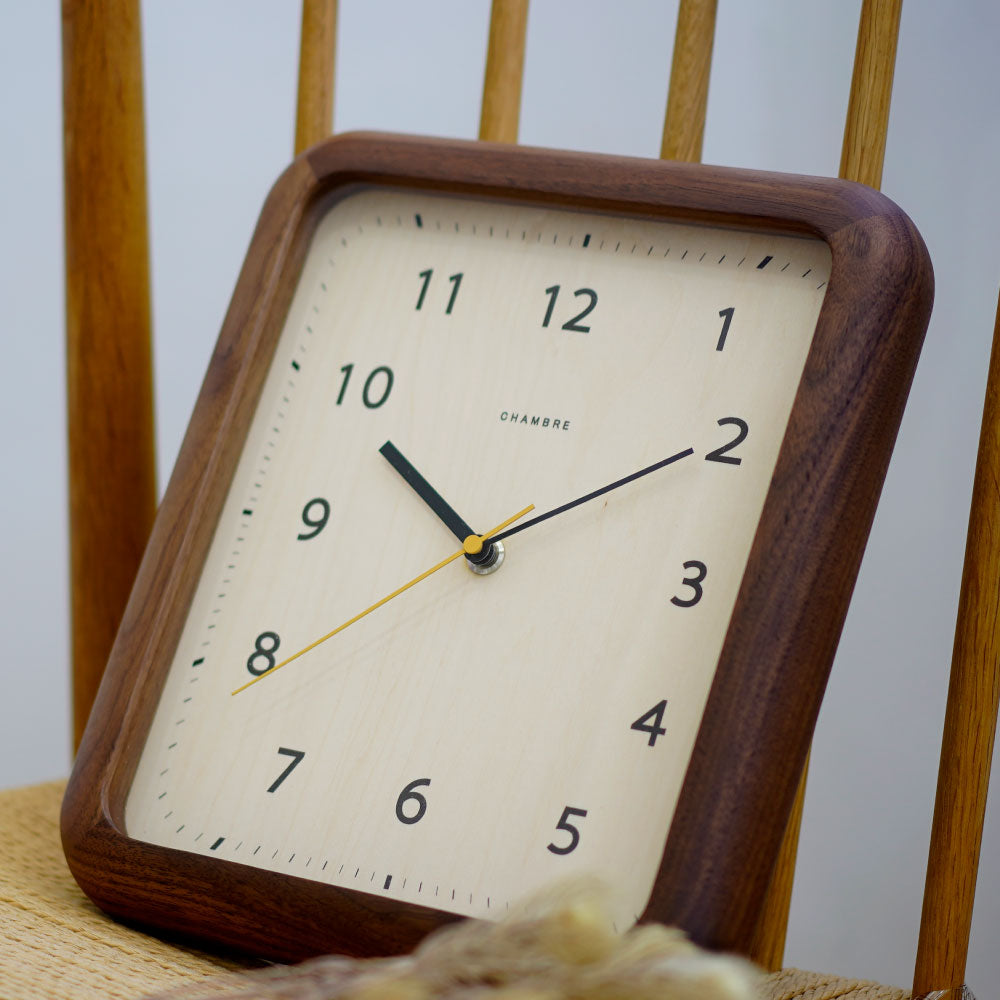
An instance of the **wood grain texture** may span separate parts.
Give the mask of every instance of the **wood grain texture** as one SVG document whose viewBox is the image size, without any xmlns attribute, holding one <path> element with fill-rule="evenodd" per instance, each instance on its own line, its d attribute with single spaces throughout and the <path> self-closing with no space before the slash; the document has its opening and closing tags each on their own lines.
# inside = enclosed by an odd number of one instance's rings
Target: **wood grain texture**
<svg viewBox="0 0 1000 1000">
<path fill-rule="evenodd" d="M 518 134 L 528 8 L 528 0 L 493 0 L 491 14 L 479 132 L 480 140 L 509 143 L 516 143 Z"/>
<path fill-rule="evenodd" d="M 296 155 L 329 136 L 333 128 L 334 76 L 337 12 L 337 0 L 303 0 L 294 151 Z"/>
<path fill-rule="evenodd" d="M 64 0 L 62 6 L 67 380 L 74 746 L 78 745 L 152 525 L 156 503 L 147 220 L 140 16 L 138 0 Z"/>
<path fill-rule="evenodd" d="M 660 152 L 661 158 L 675 161 L 696 162 L 701 161 L 716 16 L 717 0 L 681 0 L 678 12 L 667 105 Z"/>
<path fill-rule="evenodd" d="M 749 946 L 793 799 L 928 316 L 933 282 L 925 250 L 910 222 L 891 202 L 865 187 L 835 181 L 495 145 L 354 134 L 329 140 L 296 161 L 274 188 L 266 203 L 147 551 L 70 784 L 63 811 L 63 839 L 71 869 L 88 894 L 112 913 L 271 956 L 289 958 L 335 950 L 364 954 L 409 950 L 430 927 L 454 919 L 447 914 L 132 841 L 123 827 L 124 800 L 295 284 L 306 242 L 326 203 L 360 184 L 404 185 L 429 190 L 821 236 L 831 247 L 834 271 L 742 584 L 653 894 L 643 918 L 678 923 L 705 945 L 745 951 Z"/>
<path fill-rule="evenodd" d="M 880 188 L 884 157 L 902 0 L 863 0 L 843 143 L 839 176 L 866 184 L 876 189 Z"/>
<path fill-rule="evenodd" d="M 1000 327 L 999 307 L 990 361 L 971 506 L 947 704 L 914 981 L 914 995 L 930 990 L 958 989 L 964 982 L 982 834 L 1000 696 L 1000 614 L 997 582 L 1000 578 Z"/>
</svg>

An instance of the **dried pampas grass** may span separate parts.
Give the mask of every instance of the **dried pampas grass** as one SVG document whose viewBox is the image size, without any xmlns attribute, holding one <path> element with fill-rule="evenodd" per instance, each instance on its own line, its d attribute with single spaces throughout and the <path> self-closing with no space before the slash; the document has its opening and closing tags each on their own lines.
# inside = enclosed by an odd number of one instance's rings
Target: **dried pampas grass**
<svg viewBox="0 0 1000 1000">
<path fill-rule="evenodd" d="M 603 895 L 592 887 L 577 885 L 543 894 L 498 923 L 471 920 L 449 925 L 427 938 L 412 955 L 397 958 L 357 960 L 336 956 L 318 958 L 293 967 L 277 967 L 237 974 L 161 994 L 157 1000 L 437 1000 L 745 1000 L 754 1000 L 758 972 L 745 960 L 706 952 L 690 943 L 681 931 L 653 924 L 637 926 L 622 936 L 614 932 Z"/>
</svg>

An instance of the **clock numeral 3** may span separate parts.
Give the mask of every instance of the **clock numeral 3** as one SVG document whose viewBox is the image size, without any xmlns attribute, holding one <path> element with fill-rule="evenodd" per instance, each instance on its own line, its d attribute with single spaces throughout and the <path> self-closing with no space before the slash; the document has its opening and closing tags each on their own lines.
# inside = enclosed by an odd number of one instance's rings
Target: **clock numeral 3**
<svg viewBox="0 0 1000 1000">
<path fill-rule="evenodd" d="M 316 537 L 326 525 L 330 516 L 330 504 L 326 499 L 317 497 L 311 500 L 304 507 L 301 516 L 303 524 L 314 530 L 297 533 L 297 540 L 308 540 Z M 318 516 L 311 515 L 310 511 L 317 506 L 320 512 Z"/>
<path fill-rule="evenodd" d="M 701 585 L 707 575 L 707 568 L 705 564 L 697 560 L 690 560 L 683 563 L 683 568 L 687 570 L 691 569 L 695 570 L 695 575 L 682 579 L 682 584 L 691 588 L 694 594 L 688 598 L 683 598 L 675 596 L 671 597 L 671 603 L 679 607 L 693 607 L 700 601 L 703 595 L 703 589 Z"/>
<path fill-rule="evenodd" d="M 590 332 L 590 326 L 581 325 L 579 321 L 585 318 L 596 306 L 598 299 L 597 293 L 593 290 L 588 288 L 580 288 L 573 292 L 575 297 L 584 296 L 589 297 L 589 304 L 580 312 L 562 324 L 562 329 L 573 332 Z M 561 285 L 554 285 L 544 290 L 549 297 L 549 301 L 542 324 L 543 328 L 549 326 L 560 290 Z"/>
<path fill-rule="evenodd" d="M 578 845 L 580 838 L 580 833 L 578 828 L 568 821 L 572 817 L 586 817 L 587 810 L 566 806 L 563 811 L 560 819 L 556 827 L 557 830 L 563 830 L 569 833 L 571 839 L 567 845 L 559 846 L 552 842 L 547 845 L 547 849 L 551 852 L 558 855 L 566 855 L 572 852 Z"/>
<path fill-rule="evenodd" d="M 274 654 L 280 644 L 280 637 L 274 631 L 264 631 L 256 639 L 254 649 L 247 661 L 247 668 L 250 673 L 258 676 L 273 668 L 276 662 Z M 265 665 L 257 666 L 258 660 L 263 660 Z"/>
<path fill-rule="evenodd" d="M 740 465 L 743 460 L 739 457 L 731 456 L 727 454 L 737 447 L 746 439 L 749 430 L 748 425 L 745 421 L 737 417 L 726 417 L 717 421 L 719 426 L 733 425 L 738 428 L 737 436 L 726 444 L 716 449 L 705 456 L 705 461 L 714 461 L 727 464 Z"/>
<path fill-rule="evenodd" d="M 294 758 L 267 789 L 267 793 L 273 793 L 284 781 L 305 756 L 305 752 L 281 747 L 276 751 L 280 755 L 285 755 Z"/>
<path fill-rule="evenodd" d="M 415 307 L 417 311 L 421 310 L 433 275 L 433 269 L 429 269 L 420 272 L 418 276 L 423 280 L 420 292 Z M 450 315 L 454 307 L 461 281 L 463 277 L 463 273 L 457 273 L 449 276 L 448 280 L 452 283 L 452 290 L 445 311 L 445 315 Z"/>
<path fill-rule="evenodd" d="M 397 800 L 395 810 L 397 819 L 402 823 L 409 825 L 419 822 L 425 814 L 427 807 L 427 802 L 425 796 L 413 790 L 422 786 L 429 786 L 432 781 L 428 778 L 421 778 L 413 781 L 405 786 Z M 416 812 L 409 814 L 405 813 L 403 807 L 408 800 L 417 804 Z"/>
<path fill-rule="evenodd" d="M 385 365 L 381 365 L 372 370 L 367 377 L 362 390 L 362 402 L 368 409 L 374 409 L 383 405 L 388 398 L 393 386 L 394 376 L 392 369 Z M 337 406 L 342 405 L 354 367 L 353 362 L 340 367 L 344 377 L 336 401 Z M 381 394 L 376 397 L 376 392 L 381 383 Z"/>
<path fill-rule="evenodd" d="M 665 735 L 666 731 L 662 724 L 668 701 L 664 699 L 642 715 L 631 724 L 630 729 L 649 733 L 648 746 L 653 747 L 659 736 Z"/>
</svg>

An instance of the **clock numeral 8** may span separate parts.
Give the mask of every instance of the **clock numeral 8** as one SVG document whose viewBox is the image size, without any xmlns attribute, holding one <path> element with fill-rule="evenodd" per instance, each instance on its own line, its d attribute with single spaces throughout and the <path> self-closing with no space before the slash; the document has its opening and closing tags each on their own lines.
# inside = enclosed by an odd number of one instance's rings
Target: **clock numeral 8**
<svg viewBox="0 0 1000 1000">
<path fill-rule="evenodd" d="M 250 655 L 247 661 L 247 669 L 252 674 L 258 676 L 273 668 L 276 663 L 275 652 L 280 644 L 280 637 L 274 631 L 265 631 L 258 636 L 255 642 L 254 652 Z M 266 665 L 260 667 L 255 664 L 262 659 Z"/>
<path fill-rule="evenodd" d="M 580 833 L 578 828 L 568 821 L 573 816 L 583 817 L 587 816 L 587 810 L 566 806 L 555 829 L 564 830 L 570 834 L 570 840 L 567 845 L 559 846 L 552 842 L 547 845 L 547 849 L 554 854 L 567 855 L 577 848 L 580 838 Z"/>
<path fill-rule="evenodd" d="M 419 822 L 426 812 L 427 804 L 425 797 L 418 792 L 414 791 L 415 788 L 432 784 L 430 778 L 421 778 L 413 781 L 405 786 L 397 800 L 395 810 L 397 819 L 402 823 L 409 825 Z M 403 811 L 403 805 L 409 800 L 415 802 L 417 806 L 416 812 L 408 815 Z"/>
</svg>

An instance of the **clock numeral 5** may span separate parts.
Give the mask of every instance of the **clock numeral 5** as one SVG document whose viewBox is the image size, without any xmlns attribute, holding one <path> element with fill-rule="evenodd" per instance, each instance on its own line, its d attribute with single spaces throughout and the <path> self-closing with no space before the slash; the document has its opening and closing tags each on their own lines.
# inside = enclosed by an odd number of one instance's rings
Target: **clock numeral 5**
<svg viewBox="0 0 1000 1000">
<path fill-rule="evenodd" d="M 597 293 L 593 290 L 588 288 L 579 288 L 572 294 L 576 297 L 585 296 L 589 298 L 589 304 L 580 312 L 562 324 L 562 329 L 573 332 L 590 332 L 590 326 L 581 325 L 579 321 L 585 318 L 596 306 L 598 299 Z M 549 297 L 549 301 L 542 324 L 543 328 L 548 327 L 553 314 L 561 285 L 554 285 L 544 290 Z"/>
<path fill-rule="evenodd" d="M 456 273 L 448 277 L 453 286 L 445 311 L 445 315 L 450 315 L 454 306 L 463 275 L 463 273 Z M 423 281 L 416 305 L 416 311 L 421 310 L 433 275 L 433 269 L 428 269 L 418 274 Z"/>
<path fill-rule="evenodd" d="M 559 846 L 552 842 L 547 845 L 547 849 L 551 852 L 558 855 L 566 855 L 572 852 L 578 845 L 580 838 L 580 833 L 578 828 L 568 821 L 573 816 L 583 817 L 587 816 L 587 810 L 566 806 L 563 811 L 560 819 L 556 827 L 557 830 L 566 830 L 570 836 L 570 840 L 567 845 Z"/>
<path fill-rule="evenodd" d="M 362 390 L 362 402 L 368 409 L 374 409 L 383 405 L 388 398 L 393 386 L 394 376 L 392 369 L 385 365 L 381 365 L 372 370 L 367 377 Z M 353 362 L 340 367 L 344 377 L 336 401 L 337 406 L 342 405 L 345 395 L 354 367 Z M 381 394 L 376 396 L 377 387 L 382 380 L 378 376 L 384 376 Z"/>
<path fill-rule="evenodd" d="M 719 426 L 733 425 L 738 428 L 737 436 L 727 443 L 706 455 L 704 460 L 736 465 L 740 465 L 743 460 L 739 457 L 731 456 L 727 454 L 738 446 L 746 439 L 749 429 L 748 424 L 739 417 L 725 417 L 717 421 Z"/>
<path fill-rule="evenodd" d="M 658 737 L 666 734 L 666 729 L 662 725 L 665 712 L 668 704 L 667 699 L 663 699 L 633 722 L 629 728 L 649 734 L 648 746 L 653 747 Z"/>
<path fill-rule="evenodd" d="M 689 587 L 693 590 L 693 595 L 689 598 L 671 597 L 671 603 L 676 606 L 686 608 L 695 606 L 701 600 L 703 593 L 702 583 L 707 575 L 707 567 L 703 562 L 696 560 L 690 560 L 683 563 L 683 568 L 687 570 L 691 569 L 695 570 L 695 575 L 682 579 L 682 584 Z"/>
<path fill-rule="evenodd" d="M 294 758 L 268 788 L 266 792 L 273 793 L 282 784 L 296 766 L 301 762 L 306 752 L 280 747 L 276 750 L 279 755 L 285 755 Z"/>
<path fill-rule="evenodd" d="M 316 537 L 326 525 L 330 516 L 330 504 L 325 498 L 317 497 L 307 502 L 300 517 L 305 525 L 314 530 L 301 532 L 296 535 L 298 540 L 308 540 Z M 318 506 L 319 516 L 311 515 L 310 511 Z"/>
<path fill-rule="evenodd" d="M 422 786 L 429 786 L 432 781 L 428 778 L 421 778 L 413 781 L 405 786 L 397 800 L 395 808 L 396 817 L 402 823 L 409 825 L 419 822 L 423 817 L 427 808 L 427 802 L 425 796 L 413 790 Z M 408 815 L 404 812 L 403 807 L 407 801 L 414 801 L 417 805 L 416 812 Z"/>
<path fill-rule="evenodd" d="M 247 661 L 247 669 L 252 674 L 258 676 L 273 668 L 276 663 L 275 652 L 280 644 L 280 637 L 274 631 L 265 631 L 260 634 L 255 641 L 254 649 Z M 263 666 L 257 665 L 261 659 L 265 662 Z"/>
</svg>

